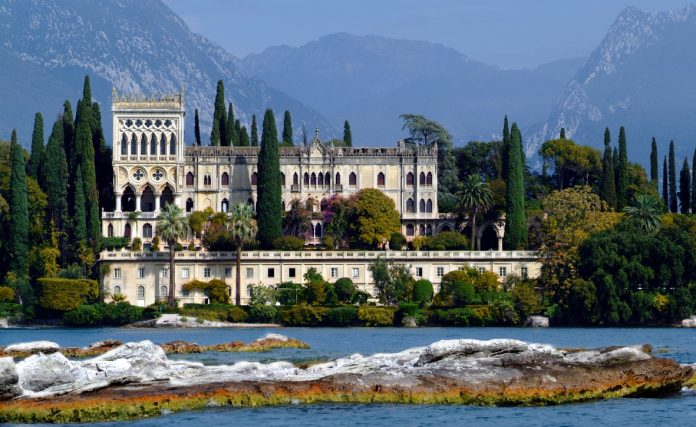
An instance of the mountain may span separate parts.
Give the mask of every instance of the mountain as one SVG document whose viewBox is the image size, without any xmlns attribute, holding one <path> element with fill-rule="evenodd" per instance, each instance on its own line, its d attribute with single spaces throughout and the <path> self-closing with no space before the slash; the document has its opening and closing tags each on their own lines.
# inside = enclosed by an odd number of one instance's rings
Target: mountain
<svg viewBox="0 0 696 427">
<path fill-rule="evenodd" d="M 460 143 L 475 139 L 488 139 L 501 133 L 503 116 L 507 114 L 514 120 L 527 125 L 544 122 L 564 85 L 585 60 L 562 60 L 531 70 L 504 70 L 474 61 L 453 49 L 435 43 L 339 33 L 322 37 L 300 47 L 276 46 L 241 60 L 237 63 L 246 75 L 258 77 L 326 115 L 334 127 L 340 127 L 345 119 L 350 120 L 355 145 L 378 145 L 393 142 L 401 133 L 401 120 L 397 117 L 403 113 L 419 113 L 442 123 Z"/>
<path fill-rule="evenodd" d="M 0 56 L 4 65 L 0 69 L 0 88 L 4 101 L 0 107 L 0 136 L 8 137 L 12 129 L 17 127 L 22 144 L 29 145 L 34 112 L 41 111 L 46 121 L 45 130 L 50 131 L 51 123 L 60 111 L 64 100 L 69 99 L 74 103 L 80 95 L 84 74 L 91 75 L 93 97 L 101 104 L 106 134 L 111 133 L 111 121 L 108 116 L 111 107 L 111 88 L 133 94 L 171 93 L 184 89 L 188 117 L 187 143 L 193 140 L 193 110 L 199 108 L 204 143 L 207 143 L 217 80 L 225 81 L 226 94 L 234 103 L 237 115 L 245 123 L 250 123 L 252 113 L 262 116 L 265 109 L 272 106 L 282 124 L 283 109 L 292 111 L 295 129 L 299 131 L 302 122 L 310 129 L 317 127 L 330 137 L 336 131 L 323 116 L 284 93 L 255 78 L 242 75 L 235 65 L 235 58 L 217 45 L 190 30 L 181 18 L 160 0 L 124 0 L 95 2 L 90 0 L 1 0 L 0 5 Z"/>
<path fill-rule="evenodd" d="M 533 141 L 536 147 L 545 140 L 557 136 L 561 127 L 565 127 L 567 134 L 578 142 L 598 147 L 603 146 L 603 130 L 608 126 L 612 132 L 613 144 L 617 143 L 618 132 L 621 125 L 626 126 L 629 158 L 642 164 L 648 164 L 651 138 L 657 137 L 660 158 L 666 153 L 670 138 L 674 139 L 678 157 L 692 156 L 696 129 L 696 80 L 694 76 L 696 57 L 693 47 L 696 43 L 696 7 L 692 5 L 679 11 L 660 13 L 647 13 L 631 6 L 622 12 L 584 65 L 566 85 L 547 122 L 535 130 Z"/>
</svg>

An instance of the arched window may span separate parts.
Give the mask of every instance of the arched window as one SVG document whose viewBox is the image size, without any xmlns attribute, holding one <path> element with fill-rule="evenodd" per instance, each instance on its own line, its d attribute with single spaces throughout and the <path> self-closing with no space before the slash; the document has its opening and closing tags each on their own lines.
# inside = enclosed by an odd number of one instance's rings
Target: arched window
<svg viewBox="0 0 696 427">
<path fill-rule="evenodd" d="M 193 200 L 190 198 L 188 198 L 186 202 L 186 212 L 192 212 L 193 210 L 194 205 L 193 204 Z"/>
<path fill-rule="evenodd" d="M 257 184 L 258 176 L 257 172 L 253 172 L 251 176 L 251 184 L 252 186 L 256 186 Z"/>
<path fill-rule="evenodd" d="M 280 177 L 281 187 L 285 187 L 286 184 L 285 175 L 282 171 L 280 174 Z"/>
<path fill-rule="evenodd" d="M 322 235 L 322 225 L 319 223 L 317 223 L 314 228 L 314 237 L 321 237 Z"/>
<path fill-rule="evenodd" d="M 424 185 L 426 184 L 426 180 L 425 173 L 423 172 L 421 172 L 419 176 L 419 185 Z"/>
<path fill-rule="evenodd" d="M 354 187 L 357 185 L 357 175 L 353 172 L 351 172 L 349 176 L 349 186 Z"/>
<path fill-rule="evenodd" d="M 143 156 L 147 155 L 147 138 L 144 133 L 141 137 L 140 148 L 140 154 Z"/>
<path fill-rule="evenodd" d="M 171 155 L 175 155 L 176 153 L 176 136 L 173 134 L 172 133 L 170 140 L 170 147 L 169 154 Z"/>
<path fill-rule="evenodd" d="M 433 203 L 431 199 L 428 199 L 427 203 L 426 204 L 426 212 L 428 213 L 432 213 L 433 209 Z"/>
<path fill-rule="evenodd" d="M 164 209 L 167 205 L 173 203 L 174 201 L 174 195 L 172 190 L 167 184 L 163 190 L 161 194 L 160 201 L 160 209 Z"/>
<path fill-rule="evenodd" d="M 131 186 L 127 186 L 122 195 L 121 200 L 122 212 L 131 212 L 135 211 L 135 194 L 133 189 Z"/>
<path fill-rule="evenodd" d="M 143 225 L 143 237 L 146 238 L 152 238 L 152 233 L 153 229 L 151 224 L 147 223 Z"/>
<path fill-rule="evenodd" d="M 122 156 L 126 156 L 128 153 L 128 141 L 125 133 L 122 134 L 121 143 L 121 150 L 120 152 Z"/>
<path fill-rule="evenodd" d="M 135 134 L 133 134 L 131 138 L 131 147 L 130 154 L 133 155 L 137 155 L 137 138 Z"/>
<path fill-rule="evenodd" d="M 126 223 L 124 230 L 124 237 L 129 238 L 131 237 L 131 225 L 128 223 Z"/>
<path fill-rule="evenodd" d="M 316 173 L 312 173 L 311 176 L 310 181 L 310 183 L 312 186 L 316 186 L 317 184 L 317 180 Z"/>
<path fill-rule="evenodd" d="M 299 177 L 297 173 L 294 173 L 293 176 L 293 185 L 298 185 L 299 183 Z"/>
<path fill-rule="evenodd" d="M 210 186 L 212 181 L 210 175 L 204 175 L 204 186 Z"/>
<path fill-rule="evenodd" d="M 425 235 L 425 226 L 422 224 L 420 224 L 419 227 L 419 235 L 421 236 Z"/>
<path fill-rule="evenodd" d="M 228 212 L 229 207 L 229 203 L 227 199 L 226 198 L 222 200 L 221 207 L 221 211 L 224 212 Z"/>
<path fill-rule="evenodd" d="M 321 173 L 319 173 L 318 176 L 318 181 L 317 183 L 320 187 L 324 185 L 324 175 Z"/>
<path fill-rule="evenodd" d="M 118 286 L 114 286 L 113 290 L 113 294 L 121 294 L 121 287 L 117 285 Z"/>
<path fill-rule="evenodd" d="M 377 186 L 380 187 L 384 187 L 385 185 L 385 177 L 384 173 L 380 172 L 377 176 Z"/>
<path fill-rule="evenodd" d="M 160 296 L 165 297 L 163 296 L 168 296 L 168 287 L 166 286 L 161 286 L 160 289 Z"/>
<path fill-rule="evenodd" d="M 113 225 L 111 224 L 109 224 L 107 228 L 107 236 L 109 237 L 113 237 Z"/>
<path fill-rule="evenodd" d="M 415 204 L 413 199 L 411 198 L 409 198 L 406 203 L 406 212 L 409 213 L 414 213 L 415 211 Z"/>
<path fill-rule="evenodd" d="M 412 172 L 409 172 L 406 177 L 406 185 L 412 187 L 414 184 L 414 176 Z"/>
<path fill-rule="evenodd" d="M 227 172 L 223 172 L 223 173 L 221 176 L 221 185 L 226 186 L 230 185 L 229 184 L 229 175 Z"/>
<path fill-rule="evenodd" d="M 141 210 L 144 212 L 154 212 L 155 208 L 155 198 L 153 188 L 148 185 L 143 191 L 141 195 Z"/>
<path fill-rule="evenodd" d="M 426 180 L 426 185 L 428 186 L 432 186 L 433 184 L 433 174 L 430 172 L 428 172 Z"/>
<path fill-rule="evenodd" d="M 188 172 L 186 175 L 186 186 L 191 187 L 194 185 L 194 175 L 192 172 Z"/>
<path fill-rule="evenodd" d="M 137 297 L 140 298 L 144 298 L 145 296 L 145 290 L 144 286 L 138 286 L 137 293 Z"/>
<path fill-rule="evenodd" d="M 306 171 L 304 174 L 304 178 L 303 181 L 304 185 L 309 185 L 309 175 Z"/>
<path fill-rule="evenodd" d="M 406 227 L 406 236 L 414 236 L 415 231 L 414 226 L 413 224 L 407 224 Z"/>
<path fill-rule="evenodd" d="M 329 173 L 327 172 L 325 175 L 324 182 L 326 186 L 330 186 L 330 180 L 331 178 Z"/>
<path fill-rule="evenodd" d="M 426 227 L 426 235 L 431 236 L 432 234 L 432 225 L 430 224 L 429 223 Z"/>
<path fill-rule="evenodd" d="M 155 155 L 157 154 L 157 139 L 155 134 L 152 134 L 150 142 L 150 147 L 149 154 L 154 156 Z"/>
<path fill-rule="evenodd" d="M 421 199 L 419 203 L 419 212 L 426 212 L 426 204 L 424 199 Z"/>
<path fill-rule="evenodd" d="M 167 146 L 166 139 L 166 138 L 164 134 L 161 135 L 160 144 L 160 155 L 166 155 L 167 153 L 167 149 L 166 144 Z"/>
<path fill-rule="evenodd" d="M 341 178 L 340 173 L 337 172 L 335 176 L 335 185 L 341 185 Z"/>
</svg>

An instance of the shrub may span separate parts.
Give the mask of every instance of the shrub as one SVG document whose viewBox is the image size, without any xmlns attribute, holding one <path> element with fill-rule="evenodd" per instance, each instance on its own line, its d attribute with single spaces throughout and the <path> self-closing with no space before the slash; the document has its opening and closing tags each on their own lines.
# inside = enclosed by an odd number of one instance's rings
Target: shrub
<svg viewBox="0 0 696 427">
<path fill-rule="evenodd" d="M 178 242 L 176 242 L 174 250 L 177 252 L 179 252 L 184 250 L 183 246 Z"/>
<path fill-rule="evenodd" d="M 441 319 L 444 323 L 455 326 L 467 326 L 471 323 L 471 319 L 475 317 L 474 313 L 471 309 L 467 308 L 454 308 L 441 313 Z"/>
<path fill-rule="evenodd" d="M 357 323 L 358 319 L 358 309 L 353 306 L 343 306 L 339 307 L 336 307 L 329 310 L 324 318 L 324 323 L 328 325 L 337 326 L 348 326 Z"/>
<path fill-rule="evenodd" d="M 470 246 L 469 239 L 461 233 L 454 231 L 445 231 L 447 232 L 442 232 L 428 240 L 423 247 L 427 250 L 447 250 L 468 249 Z"/>
<path fill-rule="evenodd" d="M 276 300 L 282 305 L 293 305 L 305 301 L 304 288 L 301 284 L 290 282 L 283 282 L 277 286 L 276 291 Z"/>
<path fill-rule="evenodd" d="M 302 250 L 305 244 L 305 240 L 302 238 L 291 236 L 283 236 L 278 238 L 273 241 L 273 248 L 280 250 Z"/>
<path fill-rule="evenodd" d="M 14 291 L 12 288 L 4 286 L 0 286 L 0 302 L 10 302 L 14 301 L 15 295 Z"/>
<path fill-rule="evenodd" d="M 75 309 L 64 314 L 62 318 L 63 323 L 69 326 L 96 326 L 100 325 L 103 318 L 103 314 L 96 305 L 82 305 Z"/>
<path fill-rule="evenodd" d="M 228 304 L 221 304 L 217 303 L 207 304 L 189 304 L 184 305 L 183 309 L 180 310 L 180 313 L 189 316 L 211 321 L 242 322 L 246 320 L 247 316 L 246 311 L 239 307 Z"/>
<path fill-rule="evenodd" d="M 10 319 L 14 321 L 21 320 L 23 317 L 23 306 L 17 303 L 0 303 L 0 318 L 6 318 Z M 25 306 L 27 308 L 31 306 Z"/>
<path fill-rule="evenodd" d="M 419 307 L 419 305 L 415 303 L 401 303 L 400 306 L 400 311 L 402 316 L 405 317 L 412 317 L 416 315 L 418 311 Z"/>
<path fill-rule="evenodd" d="M 330 236 L 325 236 L 323 239 L 323 243 L 326 250 L 334 250 L 336 247 L 334 239 Z"/>
<path fill-rule="evenodd" d="M 152 239 L 151 244 L 151 251 L 153 252 L 157 252 L 160 250 L 159 243 L 160 245 L 160 240 L 158 236 L 156 236 Z"/>
<path fill-rule="evenodd" d="M 493 320 L 496 324 L 505 325 L 515 325 L 519 324 L 520 319 L 516 310 L 512 302 L 505 300 L 496 300 L 491 305 L 491 315 Z"/>
<path fill-rule="evenodd" d="M 527 317 L 527 316 L 539 313 L 543 308 L 543 307 L 540 295 L 536 291 L 533 282 L 527 281 L 517 283 L 511 290 L 510 293 L 518 311 L 522 316 Z"/>
<path fill-rule="evenodd" d="M 350 303 L 356 290 L 355 286 L 350 278 L 340 278 L 334 283 L 333 287 L 339 302 L 346 303 Z"/>
<path fill-rule="evenodd" d="M 367 304 L 368 300 L 371 296 L 369 293 L 362 291 L 358 290 L 357 289 L 352 298 L 351 303 L 360 305 L 364 305 Z"/>
<path fill-rule="evenodd" d="M 432 301 L 434 293 L 433 287 L 432 283 L 428 280 L 424 279 L 420 279 L 414 283 L 413 287 L 412 296 L 412 301 L 419 304 L 423 305 L 428 304 Z"/>
<path fill-rule="evenodd" d="M 137 238 L 134 238 L 131 245 L 131 249 L 132 251 L 136 251 L 138 252 L 142 250 L 142 241 L 140 238 L 136 237 Z"/>
<path fill-rule="evenodd" d="M 407 241 L 405 236 L 401 233 L 399 232 L 398 232 L 391 234 L 389 242 L 389 246 L 391 250 L 401 250 L 407 245 Z"/>
<path fill-rule="evenodd" d="M 427 242 L 428 242 L 429 238 L 422 236 L 418 236 L 413 239 L 411 243 L 412 245 L 414 250 L 421 250 Z"/>
<path fill-rule="evenodd" d="M 59 277 L 65 279 L 82 279 L 83 277 L 82 269 L 79 265 L 75 264 L 70 265 L 65 267 L 60 270 Z"/>
<path fill-rule="evenodd" d="M 224 304 L 229 302 L 228 287 L 224 281 L 219 279 L 213 279 L 207 282 L 195 280 L 189 282 L 183 285 L 183 290 L 188 291 L 196 289 L 202 290 L 209 299 L 211 303 L 218 304 Z"/>
<path fill-rule="evenodd" d="M 271 323 L 276 321 L 277 311 L 275 307 L 266 305 L 253 305 L 249 310 L 248 319 L 253 322 L 260 323 Z"/>
<path fill-rule="evenodd" d="M 101 249 L 104 249 L 112 251 L 116 249 L 121 249 L 125 247 L 130 243 L 130 239 L 126 237 L 105 237 L 101 239 Z"/>
<path fill-rule="evenodd" d="M 358 308 L 358 319 L 366 326 L 393 326 L 395 319 L 395 311 L 393 308 L 385 307 L 376 307 L 364 306 Z"/>
<path fill-rule="evenodd" d="M 62 320 L 64 324 L 71 326 L 78 326 L 82 327 L 91 326 L 120 326 L 138 321 L 143 318 L 143 308 L 131 305 L 126 302 L 110 304 L 103 303 L 88 305 L 82 305 L 71 311 L 64 313 Z"/>
<path fill-rule="evenodd" d="M 320 307 L 313 307 L 304 303 L 302 303 L 280 312 L 280 320 L 282 324 L 289 326 L 315 326 L 320 324 L 323 320 L 324 316 L 328 313 L 328 309 Z"/>
<path fill-rule="evenodd" d="M 81 305 L 88 304 L 96 302 L 99 296 L 99 290 L 97 281 L 86 279 L 41 278 L 37 280 L 40 288 L 39 295 L 39 305 L 44 308 L 59 311 L 68 311 L 76 309 Z"/>
<path fill-rule="evenodd" d="M 187 249 L 189 251 L 195 251 L 195 245 L 193 241 L 192 241 L 188 244 Z"/>
</svg>

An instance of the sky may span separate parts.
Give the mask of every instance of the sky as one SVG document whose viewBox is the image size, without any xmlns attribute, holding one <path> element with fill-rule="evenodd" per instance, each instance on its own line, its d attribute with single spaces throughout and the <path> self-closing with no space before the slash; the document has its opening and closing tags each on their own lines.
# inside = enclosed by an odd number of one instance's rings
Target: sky
<svg viewBox="0 0 696 427">
<path fill-rule="evenodd" d="M 554 60 L 587 57 L 599 43 L 611 24 L 625 7 L 632 6 L 651 12 L 680 9 L 689 4 L 687 0 L 418 0 L 163 0 L 195 31 L 217 43 L 234 55 L 241 58 L 276 45 L 300 46 L 328 34 L 344 32 L 360 35 L 377 35 L 395 38 L 430 41 L 454 48 L 474 60 L 506 69 L 531 68 Z"/>
</svg>

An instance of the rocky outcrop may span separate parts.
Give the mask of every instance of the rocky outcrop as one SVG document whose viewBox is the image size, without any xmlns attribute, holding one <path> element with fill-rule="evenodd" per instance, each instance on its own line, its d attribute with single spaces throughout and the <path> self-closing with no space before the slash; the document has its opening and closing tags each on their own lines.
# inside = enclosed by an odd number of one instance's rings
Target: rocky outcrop
<svg viewBox="0 0 696 427">
<path fill-rule="evenodd" d="M 57 351 L 61 348 L 57 343 L 49 341 L 34 341 L 24 343 L 12 344 L 7 347 L 3 350 L 9 353 L 15 352 L 22 353 L 36 353 L 40 352 L 49 353 Z"/>
<path fill-rule="evenodd" d="M 683 327 L 687 327 L 692 328 L 696 327 L 696 314 L 695 316 L 691 316 L 690 318 L 682 320 L 681 325 Z"/>
<path fill-rule="evenodd" d="M 0 401 L 5 400 L 9 400 L 22 394 L 22 390 L 19 384 L 19 378 L 16 367 L 12 358 L 8 357 L 2 357 L 0 360 Z"/>
<path fill-rule="evenodd" d="M 549 326 L 549 318 L 544 316 L 531 316 L 525 321 L 525 326 L 530 327 L 535 327 L 548 328 Z"/>
<path fill-rule="evenodd" d="M 532 405 L 564 403 L 601 398 L 660 395 L 679 391 L 693 375 L 693 369 L 668 359 L 654 358 L 641 347 L 617 347 L 593 350 L 560 350 L 547 345 L 531 344 L 515 340 L 499 339 L 490 341 L 462 340 L 439 341 L 429 346 L 410 349 L 397 353 L 368 356 L 355 355 L 301 369 L 287 362 L 268 363 L 240 362 L 230 365 L 210 366 L 184 361 L 169 360 L 162 348 L 148 341 L 124 344 L 100 356 L 85 361 L 71 361 L 59 354 L 32 356 L 16 364 L 17 382 L 5 381 L 0 387 L 19 386 L 22 392 L 20 397 L 0 404 L 0 422 L 68 422 L 122 419 L 159 415 L 164 411 L 200 408 L 213 405 L 255 406 L 277 404 L 324 402 L 357 402 L 446 403 L 489 405 Z M 5 367 L 11 371 L 8 359 L 4 359 Z"/>
<path fill-rule="evenodd" d="M 166 313 L 157 318 L 136 322 L 125 327 L 150 328 L 260 328 L 279 327 L 282 325 L 274 324 L 246 323 L 239 323 L 219 321 L 212 321 L 171 313 Z"/>
</svg>

